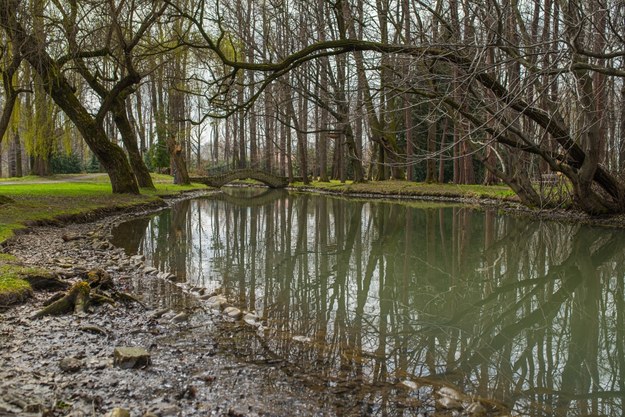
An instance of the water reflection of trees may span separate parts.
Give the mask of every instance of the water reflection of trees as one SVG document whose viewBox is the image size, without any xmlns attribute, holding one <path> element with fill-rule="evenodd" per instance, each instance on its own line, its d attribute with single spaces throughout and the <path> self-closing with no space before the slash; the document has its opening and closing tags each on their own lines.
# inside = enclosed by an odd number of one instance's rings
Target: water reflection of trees
<svg viewBox="0 0 625 417">
<path fill-rule="evenodd" d="M 408 378 L 452 385 L 485 398 L 492 398 L 526 415 L 621 415 L 623 410 L 624 329 L 624 244 L 621 232 L 554 223 L 535 222 L 459 208 L 418 209 L 396 204 L 356 202 L 302 195 L 284 197 L 253 208 L 216 201 L 200 200 L 189 203 L 190 209 L 147 227 L 149 232 L 160 234 L 166 224 L 169 236 L 165 243 L 146 240 L 157 263 L 165 263 L 193 284 L 224 287 L 248 309 L 257 310 L 267 322 L 266 339 L 249 339 L 250 347 L 286 359 L 309 372 L 321 373 L 326 380 L 360 381 L 351 388 L 355 407 L 367 407 L 367 412 L 392 409 L 394 390 L 375 389 Z M 292 340 L 293 334 L 310 337 L 309 343 Z M 172 236 L 179 247 L 171 248 Z"/>
</svg>

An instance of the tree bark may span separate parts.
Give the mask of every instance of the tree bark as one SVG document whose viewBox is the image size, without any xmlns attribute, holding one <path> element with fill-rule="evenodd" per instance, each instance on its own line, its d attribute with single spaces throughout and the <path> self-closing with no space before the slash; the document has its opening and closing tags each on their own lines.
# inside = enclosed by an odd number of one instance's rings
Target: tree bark
<svg viewBox="0 0 625 417">
<path fill-rule="evenodd" d="M 190 184 L 190 180 L 185 161 L 182 147 L 178 144 L 176 140 L 173 136 L 169 136 L 167 143 L 171 159 L 174 170 L 173 174 L 174 178 L 174 183 L 181 185 L 186 185 Z"/>
<path fill-rule="evenodd" d="M 130 160 L 130 165 L 138 183 L 139 187 L 146 188 L 155 189 L 151 176 L 144 162 L 137 145 L 136 136 L 135 132 L 128 118 L 125 107 L 122 102 L 117 101 L 112 108 L 112 112 L 115 123 L 121 135 Z"/>
</svg>

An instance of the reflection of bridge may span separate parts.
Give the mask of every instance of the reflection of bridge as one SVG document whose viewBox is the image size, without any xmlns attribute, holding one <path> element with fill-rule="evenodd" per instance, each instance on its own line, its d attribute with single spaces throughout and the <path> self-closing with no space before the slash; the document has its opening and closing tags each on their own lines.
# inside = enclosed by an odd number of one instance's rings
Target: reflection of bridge
<svg viewBox="0 0 625 417">
<path fill-rule="evenodd" d="M 266 189 L 260 193 L 251 194 L 236 192 L 234 195 L 224 191 L 210 195 L 210 198 L 216 200 L 225 201 L 233 205 L 247 207 L 254 207 L 265 206 L 288 196 L 288 191 L 281 189 Z"/>
<path fill-rule="evenodd" d="M 190 178 L 192 182 L 201 183 L 211 187 L 219 188 L 226 184 L 236 180 L 253 179 L 263 183 L 271 188 L 285 188 L 288 184 L 287 178 L 278 176 L 265 171 L 250 169 L 241 169 L 227 172 L 219 175 L 202 177 L 192 177 Z"/>
</svg>

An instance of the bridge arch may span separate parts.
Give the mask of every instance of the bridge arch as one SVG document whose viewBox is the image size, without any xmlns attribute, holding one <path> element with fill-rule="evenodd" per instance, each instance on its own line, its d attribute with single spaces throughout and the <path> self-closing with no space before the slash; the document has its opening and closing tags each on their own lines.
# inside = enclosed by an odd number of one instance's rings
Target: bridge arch
<svg viewBox="0 0 625 417">
<path fill-rule="evenodd" d="M 242 169 L 238 170 L 233 170 L 220 175 L 201 177 L 194 177 L 190 178 L 192 182 L 201 183 L 211 187 L 219 188 L 235 180 L 254 179 L 266 185 L 271 188 L 285 188 L 288 184 L 287 178 L 278 176 L 265 171 L 252 169 Z"/>
</svg>

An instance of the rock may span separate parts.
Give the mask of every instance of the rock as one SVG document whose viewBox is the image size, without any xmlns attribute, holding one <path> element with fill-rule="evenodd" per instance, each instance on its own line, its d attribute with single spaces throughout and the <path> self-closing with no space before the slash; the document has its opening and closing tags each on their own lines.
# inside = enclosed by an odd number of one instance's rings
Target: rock
<svg viewBox="0 0 625 417">
<path fill-rule="evenodd" d="M 462 405 L 459 401 L 452 398 L 444 396 L 436 400 L 437 405 L 444 409 L 451 410 L 458 410 L 462 409 Z"/>
<path fill-rule="evenodd" d="M 124 369 L 147 367 L 151 362 L 151 357 L 149 353 L 146 349 L 138 347 L 116 347 L 113 354 L 114 358 L 114 365 Z"/>
<path fill-rule="evenodd" d="M 27 404 L 22 410 L 26 413 L 34 413 L 43 414 L 45 409 L 45 408 L 42 404 L 38 403 L 30 403 L 32 404 Z"/>
<path fill-rule="evenodd" d="M 143 255 L 134 255 L 130 257 L 130 260 L 136 263 L 137 263 L 145 261 L 145 256 Z"/>
<path fill-rule="evenodd" d="M 80 360 L 72 357 L 66 357 L 60 361 L 59 365 L 62 371 L 70 373 L 73 373 L 78 371 L 82 368 L 83 364 L 84 363 Z"/>
<path fill-rule="evenodd" d="M 463 394 L 452 388 L 443 386 L 439 389 L 437 393 L 442 397 L 447 397 L 459 402 L 461 402 L 467 399 L 467 396 Z"/>
<path fill-rule="evenodd" d="M 189 317 L 189 315 L 185 312 L 181 312 L 172 318 L 171 321 L 175 323 L 180 323 L 186 321 L 188 321 Z"/>
<path fill-rule="evenodd" d="M 105 417 L 130 417 L 130 413 L 128 410 L 121 408 L 114 408 L 114 409 L 109 412 L 110 413 L 105 414 Z"/>
<path fill-rule="evenodd" d="M 480 403 L 476 401 L 476 402 L 471 403 L 470 405 L 466 407 L 466 412 L 473 416 L 479 417 L 487 415 L 487 411 L 485 407 Z"/>
<path fill-rule="evenodd" d="M 146 274 L 155 274 L 159 271 L 156 268 L 152 267 L 145 267 L 143 271 Z"/>
<path fill-rule="evenodd" d="M 152 406 L 146 415 L 151 415 L 149 414 L 161 417 L 176 417 L 180 415 L 181 411 L 180 407 L 176 405 L 165 402 L 159 402 Z"/>
<path fill-rule="evenodd" d="M 209 298 L 207 301 L 210 307 L 214 309 L 220 309 L 220 310 L 224 309 L 227 305 L 227 300 L 224 296 L 220 295 L 216 295 Z"/>
<path fill-rule="evenodd" d="M 242 315 L 242 311 L 235 307 L 228 307 L 224 309 L 224 314 L 233 319 L 237 320 L 241 319 Z"/>
<path fill-rule="evenodd" d="M 165 309 L 158 310 L 151 314 L 150 317 L 153 319 L 158 319 L 162 317 L 163 315 L 167 314 L 170 310 L 169 308 L 165 308 Z"/>
<path fill-rule="evenodd" d="M 292 340 L 303 343 L 311 342 L 312 339 L 309 337 L 301 335 L 297 335 L 292 337 Z"/>
<path fill-rule="evenodd" d="M 85 237 L 78 234 L 70 233 L 65 233 L 67 234 L 63 234 L 61 238 L 65 242 L 73 241 L 78 240 L 86 238 Z"/>
<path fill-rule="evenodd" d="M 418 385 L 414 382 L 410 380 L 405 380 L 399 383 L 410 390 L 416 390 L 418 389 Z"/>
<path fill-rule="evenodd" d="M 208 372 L 204 372 L 193 376 L 197 379 L 204 382 L 205 384 L 209 385 L 213 383 L 216 379 L 216 378 L 212 373 Z"/>
<path fill-rule="evenodd" d="M 250 313 L 246 313 L 243 319 L 245 323 L 251 326 L 256 326 L 254 327 L 260 326 L 260 323 L 258 321 L 258 317 L 256 314 Z"/>
</svg>

